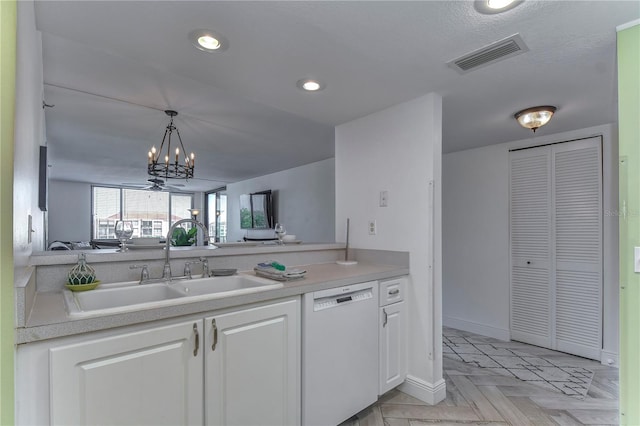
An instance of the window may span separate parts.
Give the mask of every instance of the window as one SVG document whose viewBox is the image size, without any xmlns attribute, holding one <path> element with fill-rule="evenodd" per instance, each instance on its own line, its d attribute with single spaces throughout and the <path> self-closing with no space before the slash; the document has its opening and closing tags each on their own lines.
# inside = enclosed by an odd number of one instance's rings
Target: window
<svg viewBox="0 0 640 426">
<path fill-rule="evenodd" d="M 163 237 L 167 235 L 170 225 L 178 220 L 191 217 L 188 209 L 193 206 L 193 194 L 174 193 L 120 188 L 93 186 L 93 221 L 92 238 L 97 239 L 115 239 L 114 230 L 116 220 L 122 219 L 132 221 L 134 230 L 133 237 L 138 238 Z M 192 224 L 186 224 L 185 228 L 189 229 Z"/>
<path fill-rule="evenodd" d="M 115 221 L 120 219 L 121 204 L 120 189 L 116 188 L 98 187 L 93 187 L 93 224 L 92 237 L 98 239 L 102 239 L 115 238 L 114 233 Z"/>
<path fill-rule="evenodd" d="M 206 208 L 204 222 L 208 229 L 210 237 L 215 237 L 215 242 L 226 242 L 227 232 L 227 203 L 226 186 L 205 194 L 205 202 Z"/>
</svg>

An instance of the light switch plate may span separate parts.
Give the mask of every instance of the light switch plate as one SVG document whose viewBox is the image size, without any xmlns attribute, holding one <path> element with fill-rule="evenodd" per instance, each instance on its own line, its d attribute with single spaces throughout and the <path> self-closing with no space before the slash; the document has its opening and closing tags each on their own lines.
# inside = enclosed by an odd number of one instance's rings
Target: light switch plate
<svg viewBox="0 0 640 426">
<path fill-rule="evenodd" d="M 634 272 L 639 273 L 640 273 L 640 247 L 635 247 L 634 250 Z"/>
<path fill-rule="evenodd" d="M 379 204 L 380 207 L 387 207 L 388 205 L 388 191 L 384 190 L 382 191 L 380 191 L 380 195 Z"/>
</svg>

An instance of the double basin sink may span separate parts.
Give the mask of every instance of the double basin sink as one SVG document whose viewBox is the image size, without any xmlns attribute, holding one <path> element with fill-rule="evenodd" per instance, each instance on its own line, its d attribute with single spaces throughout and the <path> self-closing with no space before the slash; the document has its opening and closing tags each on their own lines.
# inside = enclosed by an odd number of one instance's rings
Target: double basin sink
<svg viewBox="0 0 640 426">
<path fill-rule="evenodd" d="M 142 309 L 155 308 L 205 300 L 215 299 L 281 288 L 283 283 L 250 275 L 232 275 L 234 276 L 215 277 L 140 284 L 136 281 L 107 284 L 103 284 L 99 289 L 81 292 L 73 292 L 67 289 L 63 290 L 64 299 L 68 315 L 72 317 L 82 317 L 130 312 Z"/>
</svg>

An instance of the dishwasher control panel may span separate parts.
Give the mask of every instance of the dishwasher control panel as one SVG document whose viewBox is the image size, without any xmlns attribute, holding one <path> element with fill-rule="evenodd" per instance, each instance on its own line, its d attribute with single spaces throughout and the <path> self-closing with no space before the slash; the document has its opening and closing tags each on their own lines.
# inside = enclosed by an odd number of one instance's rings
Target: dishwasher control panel
<svg viewBox="0 0 640 426">
<path fill-rule="evenodd" d="M 350 293 L 320 298 L 314 300 L 313 310 L 316 312 L 321 310 L 333 308 L 351 303 L 364 301 L 373 298 L 373 292 L 371 288 Z"/>
</svg>

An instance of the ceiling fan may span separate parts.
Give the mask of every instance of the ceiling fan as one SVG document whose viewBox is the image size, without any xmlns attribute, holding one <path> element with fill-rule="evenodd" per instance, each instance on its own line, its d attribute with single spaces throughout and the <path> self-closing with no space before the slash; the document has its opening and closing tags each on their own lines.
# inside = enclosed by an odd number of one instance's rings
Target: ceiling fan
<svg viewBox="0 0 640 426">
<path fill-rule="evenodd" d="M 157 191 L 174 190 L 180 191 L 186 185 L 180 184 L 165 184 L 164 180 L 157 178 L 147 179 L 147 184 L 128 183 L 124 183 L 121 185 L 129 186 L 138 187 L 143 190 Z"/>
</svg>

